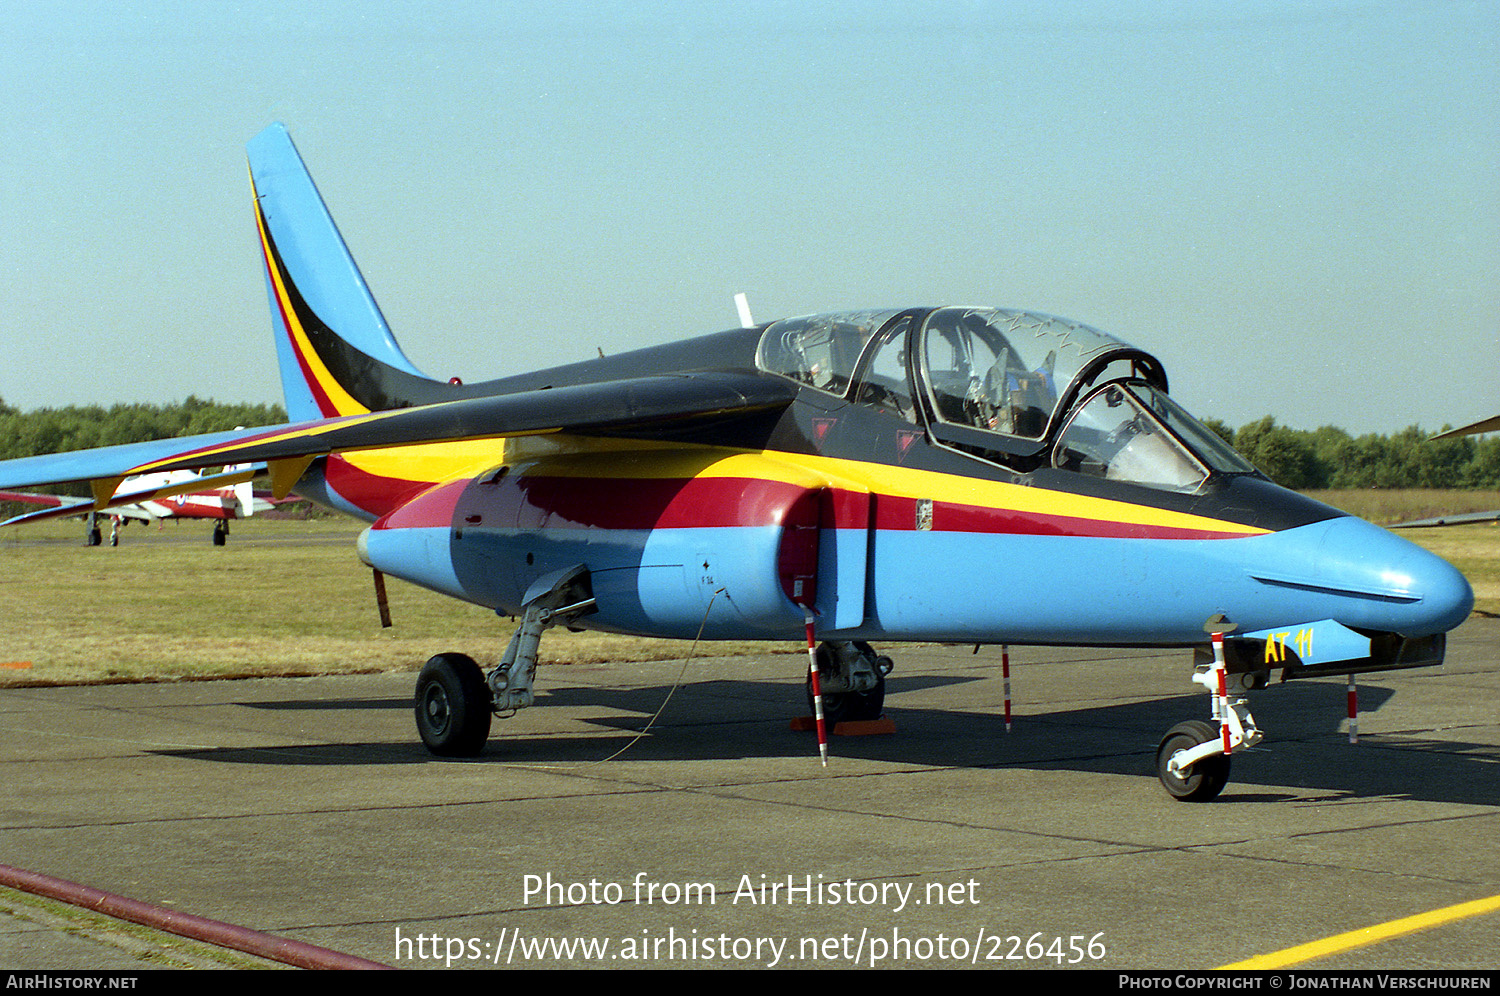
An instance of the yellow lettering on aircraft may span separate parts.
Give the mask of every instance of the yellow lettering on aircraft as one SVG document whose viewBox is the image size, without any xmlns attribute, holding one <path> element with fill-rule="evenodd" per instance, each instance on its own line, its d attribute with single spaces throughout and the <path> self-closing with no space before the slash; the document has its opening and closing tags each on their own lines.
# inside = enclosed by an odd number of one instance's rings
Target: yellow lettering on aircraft
<svg viewBox="0 0 1500 996">
<path fill-rule="evenodd" d="M 1285 662 L 1287 658 L 1287 642 L 1289 637 L 1293 637 L 1297 657 L 1304 661 L 1312 656 L 1313 628 L 1305 627 L 1296 632 L 1295 636 L 1289 631 L 1269 634 L 1265 644 L 1264 663 L 1276 663 Z"/>
</svg>

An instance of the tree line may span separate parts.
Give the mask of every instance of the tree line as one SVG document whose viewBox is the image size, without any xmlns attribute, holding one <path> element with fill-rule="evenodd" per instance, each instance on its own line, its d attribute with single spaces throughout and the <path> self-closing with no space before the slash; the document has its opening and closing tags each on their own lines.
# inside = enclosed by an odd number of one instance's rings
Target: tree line
<svg viewBox="0 0 1500 996">
<path fill-rule="evenodd" d="M 44 408 L 24 413 L 0 400 L 0 459 L 39 455 L 233 429 L 237 427 L 273 425 L 287 421 L 283 407 L 272 404 L 225 404 L 190 396 L 182 402 L 168 405 L 142 404 L 116 404 L 107 408 L 99 405 Z M 77 485 L 48 489 L 56 493 L 87 495 L 87 486 Z M 13 514 L 21 508 L 7 506 L 3 511 Z"/>
<path fill-rule="evenodd" d="M 1414 425 L 1392 435 L 1367 434 L 1355 438 L 1341 428 L 1327 426 L 1309 431 L 1278 425 L 1271 415 L 1233 430 L 1216 418 L 1204 422 L 1265 474 L 1284 486 L 1299 490 L 1340 488 L 1500 488 L 1500 435 L 1433 441 L 1427 432 Z M 224 404 L 191 396 L 180 403 L 46 408 L 24 413 L 0 401 L 0 459 L 35 455 L 285 422 L 284 408 L 274 404 Z"/>
<path fill-rule="evenodd" d="M 1308 431 L 1278 425 L 1273 417 L 1267 416 L 1234 430 L 1216 419 L 1205 423 L 1272 480 L 1294 490 L 1333 489 L 1462 488 L 1487 489 L 1500 488 L 1500 436 L 1481 437 L 1471 436 L 1435 441 L 1421 428 L 1413 425 L 1392 435 L 1368 434 L 1356 437 L 1332 425 Z"/>
<path fill-rule="evenodd" d="M 272 404 L 225 404 L 190 396 L 180 403 L 166 405 L 144 404 L 116 404 L 106 408 L 98 405 L 40 409 L 24 413 L 0 400 L 0 459 L 53 453 L 233 429 L 237 427 L 273 425 L 287 421 L 283 407 Z"/>
</svg>

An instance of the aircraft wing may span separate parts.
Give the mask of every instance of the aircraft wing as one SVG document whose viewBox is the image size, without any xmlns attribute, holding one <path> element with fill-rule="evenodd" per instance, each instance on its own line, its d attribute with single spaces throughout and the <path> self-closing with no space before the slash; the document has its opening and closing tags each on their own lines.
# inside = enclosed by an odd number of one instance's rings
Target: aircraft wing
<svg viewBox="0 0 1500 996">
<path fill-rule="evenodd" d="M 111 509 L 128 517 L 151 521 L 159 518 L 144 509 L 130 509 L 129 506 L 181 494 L 230 486 L 249 480 L 266 470 L 266 464 L 246 465 L 231 472 L 190 477 L 155 486 L 116 491 L 104 501 L 64 496 L 28 494 L 20 492 L 0 492 L 0 499 L 46 504 L 52 507 L 12 517 L 0 523 L 0 527 L 55 518 L 84 515 L 92 511 Z"/>
<path fill-rule="evenodd" d="M 30 487 L 67 482 L 90 482 L 96 509 L 144 498 L 125 494 L 115 500 L 115 490 L 124 478 L 138 474 L 234 463 L 267 463 L 276 497 L 284 497 L 312 459 L 332 453 L 565 431 L 649 436 L 654 429 L 685 420 L 784 407 L 795 396 L 796 386 L 781 379 L 736 373 L 707 371 L 642 377 L 521 392 L 283 425 L 231 431 L 0 461 L 0 488 Z M 206 482 L 198 479 L 188 490 L 200 490 Z"/>
<path fill-rule="evenodd" d="M 30 523 L 73 516 L 81 517 L 100 510 L 95 509 L 93 501 L 88 499 L 70 499 L 68 504 L 15 516 L 0 522 L 0 527 Z M 110 504 L 106 506 L 111 515 L 147 521 L 156 521 L 158 517 L 152 515 L 141 507 L 128 505 L 123 506 Z"/>
<path fill-rule="evenodd" d="M 144 522 L 159 522 L 162 517 L 152 514 L 144 505 L 125 505 L 117 506 L 111 505 L 108 510 L 109 515 Z M 3 522 L 0 526 L 8 525 L 10 522 Z M 85 512 L 92 508 L 91 502 Z"/>
<path fill-rule="evenodd" d="M 1500 431 L 1500 416 L 1495 416 L 1466 426 L 1446 431 L 1431 437 L 1433 441 L 1469 435 Z"/>
<path fill-rule="evenodd" d="M 73 503 L 79 499 L 63 496 L 25 492 L 0 491 L 0 501 L 49 506 L 53 507 Z"/>
<path fill-rule="evenodd" d="M 1488 521 L 1500 519 L 1500 510 L 1456 514 L 1395 523 L 1388 527 L 1392 529 L 1434 527 Z"/>
</svg>

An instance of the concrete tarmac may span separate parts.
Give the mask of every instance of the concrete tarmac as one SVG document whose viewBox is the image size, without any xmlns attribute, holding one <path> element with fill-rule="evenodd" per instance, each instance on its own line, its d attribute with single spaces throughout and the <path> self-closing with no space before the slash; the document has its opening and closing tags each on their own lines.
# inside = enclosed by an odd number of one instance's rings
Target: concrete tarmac
<svg viewBox="0 0 1500 996">
<path fill-rule="evenodd" d="M 541 668 L 538 706 L 496 723 L 485 754 L 473 761 L 435 760 L 417 742 L 410 709 L 414 674 L 0 690 L 0 754 L 7 776 L 0 812 L 0 862 L 401 967 L 1056 967 L 1200 970 L 1500 893 L 1500 620 L 1474 619 L 1452 635 L 1444 667 L 1361 677 L 1358 745 L 1349 744 L 1343 680 L 1293 681 L 1252 696 L 1264 746 L 1236 757 L 1225 794 L 1208 805 L 1173 802 L 1153 774 L 1156 743 L 1174 722 L 1208 714 L 1185 652 L 1013 649 L 1014 728 L 1005 733 L 999 647 L 896 647 L 887 703 L 895 735 L 833 738 L 829 766 L 819 766 L 814 737 L 788 728 L 803 706 L 803 655 Z M 1 897 L 0 968 L 124 968 L 196 963 L 113 942 L 106 927 L 77 928 Z M 1500 913 L 1488 913 L 1331 954 L 1301 967 L 1319 969 L 1495 968 Z"/>
</svg>

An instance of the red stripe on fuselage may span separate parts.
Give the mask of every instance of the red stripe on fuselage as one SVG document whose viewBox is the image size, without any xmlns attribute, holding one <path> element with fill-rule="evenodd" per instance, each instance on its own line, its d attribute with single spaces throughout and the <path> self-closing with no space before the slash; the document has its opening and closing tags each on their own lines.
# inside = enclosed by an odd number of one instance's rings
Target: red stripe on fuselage
<svg viewBox="0 0 1500 996">
<path fill-rule="evenodd" d="M 468 479 L 462 479 L 433 487 L 391 511 L 376 522 L 373 528 L 380 529 L 430 528 L 449 528 L 453 523 L 456 508 L 466 489 L 475 482 Z"/>
<path fill-rule="evenodd" d="M 760 479 L 708 477 L 692 478 L 607 479 L 546 476 L 482 481 L 460 480 L 432 488 L 381 518 L 375 528 L 479 527 L 533 529 L 661 529 L 776 525 L 782 522 L 788 508 L 806 489 L 791 483 Z"/>
<path fill-rule="evenodd" d="M 430 483 L 385 477 L 369 473 L 355 466 L 341 456 L 334 455 L 327 458 L 324 471 L 324 479 L 329 489 L 344 500 L 378 518 L 400 509 L 425 489 L 430 488 Z M 468 478 L 455 483 L 461 485 L 470 483 Z"/>
<path fill-rule="evenodd" d="M 564 477 L 522 477 L 516 483 L 523 496 L 517 524 L 521 527 L 630 529 L 653 528 L 694 528 L 780 525 L 789 506 L 808 489 L 792 483 L 758 478 L 719 477 L 623 479 L 595 479 Z"/>
</svg>

